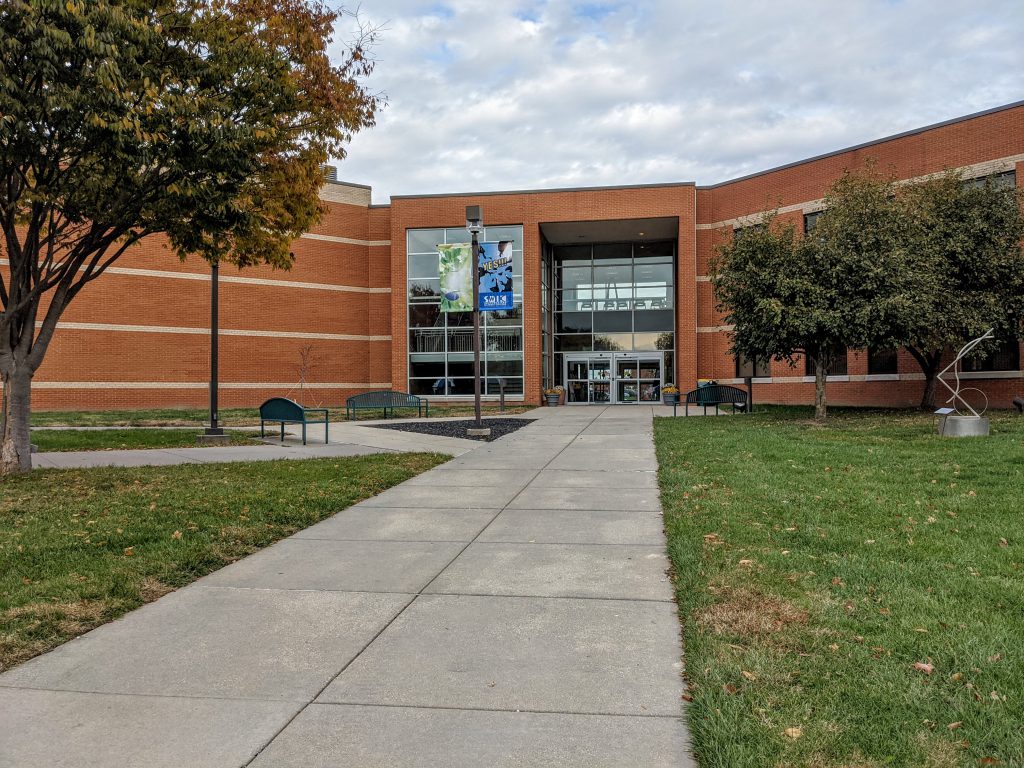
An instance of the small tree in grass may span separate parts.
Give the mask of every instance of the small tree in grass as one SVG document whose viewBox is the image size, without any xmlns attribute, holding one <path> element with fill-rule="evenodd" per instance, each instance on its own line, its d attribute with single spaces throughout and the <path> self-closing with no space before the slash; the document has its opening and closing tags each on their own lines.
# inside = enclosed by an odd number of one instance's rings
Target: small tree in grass
<svg viewBox="0 0 1024 768">
<path fill-rule="evenodd" d="M 782 225 L 772 213 L 759 225 L 719 249 L 712 271 L 717 305 L 732 326 L 732 352 L 748 358 L 769 356 L 794 363 L 793 354 L 802 354 L 813 360 L 815 377 L 815 419 L 824 420 L 827 412 L 826 377 L 837 356 L 848 347 L 891 344 L 905 333 L 914 305 L 914 292 L 920 277 L 916 258 L 903 247 L 904 220 L 881 215 L 891 209 L 892 182 L 879 183 L 873 175 L 844 174 L 826 196 L 827 209 L 812 234 L 799 238 L 793 225 Z"/>
<path fill-rule="evenodd" d="M 1015 187 L 998 182 L 995 177 L 966 183 L 959 172 L 951 172 L 903 187 L 892 213 L 906 217 L 907 249 L 925 258 L 930 278 L 922 283 L 910 324 L 896 346 L 906 346 L 926 377 L 921 408 L 934 408 L 936 378 L 945 350 L 954 348 L 994 327 L 1001 338 L 1019 338 L 1024 317 L 1024 255 L 1021 244 L 1024 233 L 1021 192 Z"/>
<path fill-rule="evenodd" d="M 340 65 L 332 65 L 325 53 L 338 15 L 319 0 L 95 0 L 7 0 L 0 5 L 0 244 L 8 269 L 0 278 L 0 371 L 6 396 L 0 435 L 0 474 L 30 470 L 29 427 L 32 377 L 43 360 L 62 313 L 88 282 L 98 277 L 133 244 L 160 232 L 178 255 L 196 254 L 209 261 L 288 268 L 291 263 L 290 242 L 318 221 L 323 164 L 329 156 L 344 156 L 343 146 L 352 133 L 373 123 L 377 100 L 360 82 L 373 69 L 363 53 L 374 32 L 365 29 Z"/>
</svg>

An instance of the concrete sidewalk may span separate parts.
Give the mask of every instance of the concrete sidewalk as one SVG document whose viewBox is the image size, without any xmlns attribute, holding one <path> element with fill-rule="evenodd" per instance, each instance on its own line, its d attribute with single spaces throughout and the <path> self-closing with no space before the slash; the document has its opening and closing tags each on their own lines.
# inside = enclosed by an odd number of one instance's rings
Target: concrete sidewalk
<svg viewBox="0 0 1024 768">
<path fill-rule="evenodd" d="M 453 766 L 691 766 L 682 714 L 681 650 L 656 485 L 650 407 L 539 409 L 537 422 L 494 443 L 486 444 L 0 676 L 0 765 L 24 768 L 70 766 L 255 766 L 262 768 Z"/>
</svg>

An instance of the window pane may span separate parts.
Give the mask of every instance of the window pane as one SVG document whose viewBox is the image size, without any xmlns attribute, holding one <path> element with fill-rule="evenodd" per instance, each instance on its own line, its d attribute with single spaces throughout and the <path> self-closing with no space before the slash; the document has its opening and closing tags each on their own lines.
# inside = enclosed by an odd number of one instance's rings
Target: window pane
<svg viewBox="0 0 1024 768">
<path fill-rule="evenodd" d="M 558 288 L 565 290 L 572 290 L 581 288 L 590 289 L 593 281 L 590 267 L 565 267 L 559 271 L 558 280 Z"/>
<path fill-rule="evenodd" d="M 421 328 L 442 327 L 444 323 L 439 304 L 418 304 L 409 306 L 409 324 L 410 328 Z"/>
<path fill-rule="evenodd" d="M 523 376 L 523 363 L 522 359 L 504 360 L 497 360 L 488 358 L 486 366 L 486 375 L 490 377 L 494 377 Z"/>
<path fill-rule="evenodd" d="M 444 231 L 439 229 L 430 229 L 426 230 L 407 230 L 407 249 L 408 253 L 436 253 L 437 245 L 444 243 Z"/>
<path fill-rule="evenodd" d="M 445 230 L 445 242 L 449 244 L 458 243 L 471 243 L 471 234 L 464 228 L 450 228 Z"/>
<path fill-rule="evenodd" d="M 439 278 L 439 258 L 436 252 L 433 254 L 424 254 L 410 255 L 408 258 L 408 278 Z"/>
<path fill-rule="evenodd" d="M 430 377 L 439 378 L 445 376 L 445 363 L 443 355 L 439 355 L 432 359 L 423 359 L 416 357 L 410 358 L 410 377 Z"/>
<path fill-rule="evenodd" d="M 624 311 L 600 311 L 593 314 L 593 327 L 595 332 L 626 332 L 632 330 L 632 313 Z"/>
<path fill-rule="evenodd" d="M 643 257 L 650 257 L 671 258 L 675 253 L 675 241 L 668 240 L 646 243 L 636 243 L 634 249 L 634 258 L 639 261 Z"/>
<path fill-rule="evenodd" d="M 487 226 L 484 232 L 486 241 L 498 241 L 511 240 L 513 244 L 511 248 L 515 251 L 523 251 L 522 235 L 523 229 L 521 226 L 497 226 L 493 227 Z"/>
<path fill-rule="evenodd" d="M 409 281 L 409 301 L 414 302 L 431 301 L 435 302 L 440 300 L 440 285 L 438 279 L 420 279 Z"/>
<path fill-rule="evenodd" d="M 425 396 L 438 394 L 438 392 L 433 386 L 437 380 L 429 377 L 428 379 L 409 379 L 409 393 L 414 395 Z"/>
<path fill-rule="evenodd" d="M 629 243 L 616 243 L 614 244 L 601 244 L 593 246 L 593 258 L 596 260 L 617 260 L 627 263 L 631 260 L 632 254 L 632 245 Z"/>
<path fill-rule="evenodd" d="M 593 341 L 591 334 L 580 334 L 576 335 L 557 335 L 555 338 L 555 350 L 560 352 L 583 351 L 589 351 L 592 349 Z"/>
<path fill-rule="evenodd" d="M 634 334 L 634 339 L 635 349 L 640 350 L 650 351 L 666 349 L 672 349 L 674 345 L 674 334 L 670 332 L 652 333 L 638 333 Z"/>
<path fill-rule="evenodd" d="M 633 335 L 629 333 L 611 333 L 609 334 L 595 334 L 594 339 L 594 349 L 598 351 L 621 351 L 633 349 Z"/>
<path fill-rule="evenodd" d="M 482 313 L 485 319 L 485 325 L 488 327 L 503 326 L 517 326 L 522 325 L 522 308 L 521 305 L 509 310 L 490 311 Z"/>
<path fill-rule="evenodd" d="M 471 328 L 473 325 L 473 312 L 449 312 L 444 314 L 449 328 L 458 327 L 467 327 Z"/>
<path fill-rule="evenodd" d="M 430 329 L 410 329 L 409 334 L 410 338 L 409 349 L 409 353 L 443 353 L 445 349 L 445 338 L 443 329 L 438 330 Z"/>
<path fill-rule="evenodd" d="M 485 347 L 488 352 L 510 352 L 522 350 L 522 329 L 517 327 L 500 327 L 486 330 Z"/>
<path fill-rule="evenodd" d="M 523 395 L 523 379 L 520 377 L 504 377 L 504 395 Z M 502 387 L 497 377 L 489 377 L 485 380 L 486 388 L 486 394 L 491 395 L 500 395 Z"/>
<path fill-rule="evenodd" d="M 634 316 L 634 327 L 636 331 L 670 331 L 674 330 L 673 326 L 674 320 L 674 313 L 670 310 L 646 310 L 644 311 L 637 311 Z"/>
<path fill-rule="evenodd" d="M 455 360 L 449 359 L 448 364 L 448 377 L 472 377 L 474 374 L 474 362 L 471 360 Z"/>
<path fill-rule="evenodd" d="M 868 349 L 868 373 L 876 375 L 879 374 L 895 374 L 898 370 L 898 358 L 896 349 Z"/>
<path fill-rule="evenodd" d="M 450 356 L 453 353 L 472 353 L 474 349 L 473 344 L 473 330 L 471 326 L 468 328 L 456 328 L 448 330 L 448 350 Z"/>
<path fill-rule="evenodd" d="M 583 245 L 585 246 L 555 246 L 553 249 L 553 256 L 556 261 L 560 261 L 567 265 L 584 262 L 589 262 L 591 258 L 591 246 Z"/>
<path fill-rule="evenodd" d="M 568 312 L 556 314 L 556 331 L 560 333 L 579 333 L 590 332 L 592 329 L 592 314 L 589 312 Z"/>
<path fill-rule="evenodd" d="M 649 285 L 654 286 L 671 285 L 673 282 L 673 267 L 671 263 L 654 264 L 646 263 L 638 263 L 635 267 L 635 277 L 637 285 Z"/>
</svg>

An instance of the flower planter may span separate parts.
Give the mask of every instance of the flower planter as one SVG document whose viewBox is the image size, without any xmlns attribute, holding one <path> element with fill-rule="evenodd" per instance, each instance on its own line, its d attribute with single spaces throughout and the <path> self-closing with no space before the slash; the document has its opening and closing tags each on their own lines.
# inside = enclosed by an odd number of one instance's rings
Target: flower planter
<svg viewBox="0 0 1024 768">
<path fill-rule="evenodd" d="M 548 394 L 550 395 L 545 395 L 546 405 L 550 407 L 555 407 L 559 405 L 560 396 L 557 394 Z"/>
<path fill-rule="evenodd" d="M 680 401 L 680 393 L 663 393 L 663 403 L 667 406 L 678 405 Z"/>
</svg>

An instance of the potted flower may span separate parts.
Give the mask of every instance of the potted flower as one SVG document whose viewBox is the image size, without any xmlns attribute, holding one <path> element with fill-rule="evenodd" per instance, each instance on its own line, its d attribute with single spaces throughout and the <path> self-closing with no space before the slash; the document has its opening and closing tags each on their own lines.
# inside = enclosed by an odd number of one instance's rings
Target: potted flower
<svg viewBox="0 0 1024 768">
<path fill-rule="evenodd" d="M 561 386 L 556 386 L 544 390 L 545 399 L 547 406 L 552 407 L 558 406 L 562 397 L 563 389 Z"/>
<path fill-rule="evenodd" d="M 663 403 L 666 405 L 678 405 L 680 398 L 680 391 L 674 384 L 667 384 L 662 389 L 662 393 Z"/>
</svg>

